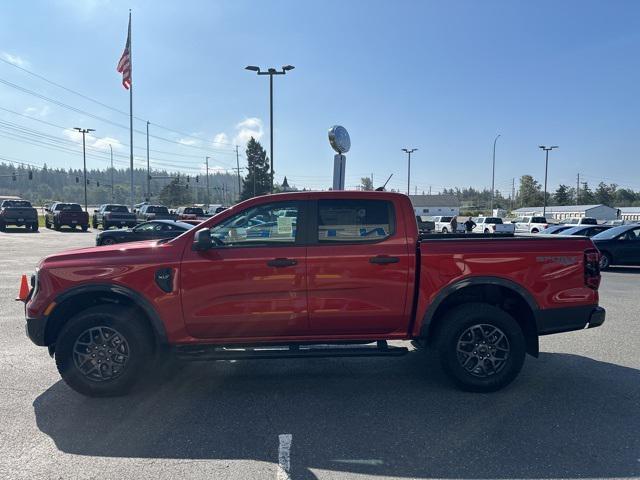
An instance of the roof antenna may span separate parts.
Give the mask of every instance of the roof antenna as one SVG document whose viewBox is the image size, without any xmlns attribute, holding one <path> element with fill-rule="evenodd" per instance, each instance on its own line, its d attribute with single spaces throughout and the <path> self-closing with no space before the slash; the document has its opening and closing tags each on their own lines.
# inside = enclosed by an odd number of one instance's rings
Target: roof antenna
<svg viewBox="0 0 640 480">
<path fill-rule="evenodd" d="M 393 175 L 393 172 L 388 178 L 386 182 L 382 186 L 375 189 L 375 191 L 385 191 L 385 188 L 388 183 Z"/>
</svg>

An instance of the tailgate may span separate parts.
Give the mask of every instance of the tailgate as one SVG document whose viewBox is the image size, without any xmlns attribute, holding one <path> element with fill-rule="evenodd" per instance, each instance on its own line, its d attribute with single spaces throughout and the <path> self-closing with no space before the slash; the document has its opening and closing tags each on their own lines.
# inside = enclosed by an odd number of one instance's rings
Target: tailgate
<svg viewBox="0 0 640 480">
<path fill-rule="evenodd" d="M 37 219 L 37 213 L 35 209 L 29 208 L 5 208 L 4 218 L 10 220 L 15 220 L 22 221 L 27 219 L 32 220 Z"/>
</svg>

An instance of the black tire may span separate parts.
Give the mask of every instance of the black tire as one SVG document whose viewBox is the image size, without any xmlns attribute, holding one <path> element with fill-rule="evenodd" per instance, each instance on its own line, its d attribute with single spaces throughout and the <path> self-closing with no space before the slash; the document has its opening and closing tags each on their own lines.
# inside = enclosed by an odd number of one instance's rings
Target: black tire
<svg viewBox="0 0 640 480">
<path fill-rule="evenodd" d="M 0 221 L 0 231 L 3 231 L 4 232 L 6 228 L 6 226 L 4 222 Z"/>
<path fill-rule="evenodd" d="M 85 232 L 88 230 L 89 226 L 90 225 L 82 225 L 81 228 L 82 231 Z M 74 226 L 74 231 L 75 229 L 75 224 Z"/>
<path fill-rule="evenodd" d="M 536 234 L 539 233 L 539 230 L 536 228 L 532 229 L 531 232 L 532 234 Z"/>
<path fill-rule="evenodd" d="M 98 227 L 98 223 L 95 217 L 93 217 L 92 222 L 92 227 L 95 229 L 99 228 Z"/>
<path fill-rule="evenodd" d="M 606 270 L 610 268 L 612 262 L 612 258 L 610 253 L 606 252 L 601 252 L 600 263 L 600 270 Z"/>
<path fill-rule="evenodd" d="M 53 226 L 56 231 L 60 231 L 61 227 L 59 223 L 55 220 L 54 219 Z"/>
<path fill-rule="evenodd" d="M 436 343 L 441 365 L 444 371 L 457 386 L 464 390 L 476 392 L 490 392 L 499 390 L 513 381 L 522 368 L 526 352 L 525 338 L 520 327 L 514 318 L 499 308 L 483 303 L 468 303 L 452 309 L 444 317 L 437 334 Z M 477 335 L 478 331 L 482 334 L 488 334 L 483 345 L 481 338 Z M 501 357 L 486 370 L 485 366 L 497 357 Z M 462 353 L 470 348 L 469 354 Z"/>
<path fill-rule="evenodd" d="M 107 237 L 102 239 L 100 245 L 112 245 L 116 243 L 116 242 L 113 238 Z"/>
<path fill-rule="evenodd" d="M 442 228 L 442 233 L 444 234 L 448 233 L 448 229 L 445 227 Z"/>
<path fill-rule="evenodd" d="M 135 310 L 113 305 L 98 305 L 78 313 L 64 326 L 57 339 L 55 357 L 58 370 L 64 381 L 74 390 L 84 395 L 94 397 L 116 396 L 126 394 L 145 372 L 153 357 L 152 334 L 141 318 L 136 318 Z M 86 365 L 89 370 L 85 373 L 79 368 Z"/>
<path fill-rule="evenodd" d="M 49 221 L 48 221 L 45 216 L 45 226 L 47 229 L 51 229 L 51 225 Z"/>
<path fill-rule="evenodd" d="M 31 226 L 31 230 L 34 232 L 38 232 L 39 228 L 39 227 L 38 223 L 32 223 Z"/>
<path fill-rule="evenodd" d="M 484 229 L 484 233 L 486 234 L 490 233 L 489 229 Z"/>
<path fill-rule="evenodd" d="M 109 230 L 108 229 L 112 226 L 109 223 L 105 222 L 103 222 L 102 227 L 103 231 Z"/>
</svg>

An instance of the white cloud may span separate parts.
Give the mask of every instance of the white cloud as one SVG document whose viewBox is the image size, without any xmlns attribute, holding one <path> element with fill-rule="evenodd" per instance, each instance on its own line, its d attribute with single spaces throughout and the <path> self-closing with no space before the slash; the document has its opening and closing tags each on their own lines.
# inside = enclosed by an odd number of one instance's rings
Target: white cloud
<svg viewBox="0 0 640 480">
<path fill-rule="evenodd" d="M 108 151 L 110 143 L 114 150 L 121 150 L 124 146 L 118 139 L 111 137 L 96 137 L 90 134 L 86 134 L 85 140 L 88 147 L 104 150 Z M 66 129 L 62 132 L 67 138 L 77 143 L 82 143 L 82 134 L 76 130 L 72 129 Z"/>
<path fill-rule="evenodd" d="M 192 138 L 188 137 L 190 138 L 180 138 L 177 140 L 180 144 L 189 146 L 198 145 L 201 143 L 199 140 Z"/>
<path fill-rule="evenodd" d="M 226 133 L 222 132 L 215 135 L 213 141 L 213 145 L 214 147 L 219 146 L 222 144 L 229 144 L 229 139 Z"/>
<path fill-rule="evenodd" d="M 260 140 L 264 133 L 262 120 L 256 117 L 251 117 L 239 122 L 236 126 L 236 135 L 233 142 L 238 145 L 245 146 L 252 136 L 255 140 Z"/>
<path fill-rule="evenodd" d="M 17 55 L 13 55 L 7 52 L 1 52 L 0 54 L 0 58 L 10 63 L 19 67 L 25 68 L 29 66 L 29 62 Z"/>
<path fill-rule="evenodd" d="M 50 107 L 45 105 L 41 108 L 33 107 L 27 107 L 23 112 L 24 114 L 32 117 L 45 118 L 50 112 Z"/>
</svg>

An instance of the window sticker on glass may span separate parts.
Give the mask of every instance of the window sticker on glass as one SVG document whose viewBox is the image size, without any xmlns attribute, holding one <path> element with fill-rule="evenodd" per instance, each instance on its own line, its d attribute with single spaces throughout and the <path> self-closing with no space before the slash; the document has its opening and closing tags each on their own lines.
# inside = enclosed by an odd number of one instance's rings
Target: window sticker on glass
<svg viewBox="0 0 640 480">
<path fill-rule="evenodd" d="M 293 236 L 293 223 L 294 217 L 289 217 L 281 216 L 277 218 L 277 233 L 280 235 L 288 235 Z"/>
</svg>

